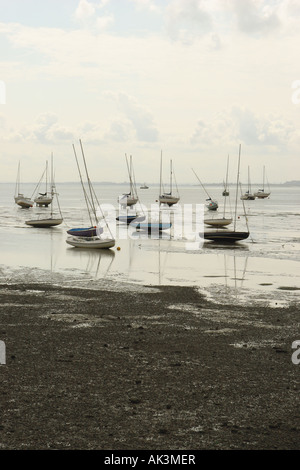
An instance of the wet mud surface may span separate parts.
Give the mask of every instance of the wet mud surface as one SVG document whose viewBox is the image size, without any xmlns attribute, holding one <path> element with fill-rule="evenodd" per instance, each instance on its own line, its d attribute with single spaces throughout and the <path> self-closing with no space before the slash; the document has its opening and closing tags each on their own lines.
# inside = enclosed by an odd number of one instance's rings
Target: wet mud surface
<svg viewBox="0 0 300 470">
<path fill-rule="evenodd" d="M 0 450 L 75 449 L 149 450 L 230 449 L 300 449 L 299 365 L 292 363 L 292 343 L 300 338 L 298 305 L 274 309 L 262 306 L 216 305 L 205 299 L 196 289 L 187 287 L 150 287 L 139 290 L 71 289 L 42 284 L 1 284 L 0 289 L 0 339 L 6 344 L 6 364 L 0 365 Z"/>
</svg>

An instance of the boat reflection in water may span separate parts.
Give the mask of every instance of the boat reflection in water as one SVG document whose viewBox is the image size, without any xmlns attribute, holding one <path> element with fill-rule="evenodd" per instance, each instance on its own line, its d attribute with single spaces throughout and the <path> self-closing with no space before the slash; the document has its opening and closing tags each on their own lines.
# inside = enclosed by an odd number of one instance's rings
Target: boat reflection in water
<svg viewBox="0 0 300 470">
<path fill-rule="evenodd" d="M 80 263 L 80 271 L 85 270 L 84 272 L 95 279 L 104 279 L 109 273 L 112 267 L 115 256 L 115 251 L 111 250 L 87 250 L 84 248 L 76 248 L 76 251 L 70 247 L 66 251 L 67 256 L 70 255 L 76 260 L 76 264 L 78 267 L 78 258 Z M 87 278 L 83 278 L 84 282 Z"/>
</svg>

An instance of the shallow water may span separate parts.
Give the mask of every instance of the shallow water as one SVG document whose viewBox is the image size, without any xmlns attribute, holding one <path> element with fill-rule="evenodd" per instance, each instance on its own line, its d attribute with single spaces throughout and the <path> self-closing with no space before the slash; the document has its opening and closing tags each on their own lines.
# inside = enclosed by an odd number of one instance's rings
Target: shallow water
<svg viewBox="0 0 300 470">
<path fill-rule="evenodd" d="M 2 281 L 49 282 L 70 286 L 95 287 L 100 284 L 111 285 L 113 281 L 128 288 L 129 282 L 137 286 L 148 285 L 184 285 L 197 287 L 217 303 L 237 301 L 244 303 L 256 301 L 274 306 L 285 306 L 299 299 L 300 277 L 300 214 L 299 210 L 300 188 L 279 186 L 273 187 L 270 199 L 250 201 L 245 201 L 250 234 L 249 239 L 232 246 L 224 246 L 209 242 L 202 244 L 198 241 L 192 245 L 192 231 L 177 230 L 174 222 L 172 229 L 163 233 L 161 237 L 153 238 L 130 229 L 122 224 L 114 226 L 118 210 L 117 197 L 128 190 L 127 185 L 94 185 L 100 203 L 115 208 L 115 213 L 110 217 L 112 229 L 116 238 L 116 245 L 113 249 L 92 251 L 74 248 L 66 244 L 66 230 L 71 227 L 89 225 L 87 214 L 80 184 L 58 184 L 59 201 L 64 219 L 63 225 L 50 229 L 40 229 L 27 226 L 25 220 L 35 218 L 37 214 L 50 214 L 50 208 L 34 208 L 27 210 L 19 208 L 13 201 L 14 184 L 0 184 L 0 234 L 2 242 L 0 248 Z M 187 204 L 191 205 L 194 216 L 196 204 L 203 204 L 206 197 L 200 187 L 179 187 L 181 199 L 177 207 L 163 209 L 164 217 L 170 217 L 173 222 Z M 149 209 L 158 198 L 158 186 L 139 192 L 140 199 L 144 207 Z M 222 187 L 212 186 L 207 189 L 219 201 L 219 216 L 223 215 Z M 243 207 L 240 200 L 237 211 L 239 227 L 242 231 L 246 228 L 243 215 Z M 227 210 L 234 206 L 234 194 L 227 200 Z M 34 185 L 27 184 L 23 192 L 30 195 Z"/>
</svg>

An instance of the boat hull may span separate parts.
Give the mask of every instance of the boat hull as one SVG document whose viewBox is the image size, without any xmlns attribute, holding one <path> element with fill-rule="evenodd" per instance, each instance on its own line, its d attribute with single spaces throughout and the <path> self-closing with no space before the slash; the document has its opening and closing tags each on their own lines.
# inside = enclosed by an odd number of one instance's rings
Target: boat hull
<svg viewBox="0 0 300 470">
<path fill-rule="evenodd" d="M 92 226 L 94 227 L 84 228 L 76 228 L 70 229 L 66 232 L 70 235 L 74 236 L 89 237 L 93 237 L 103 233 L 103 228 L 101 227 Z"/>
<path fill-rule="evenodd" d="M 270 193 L 261 193 L 257 192 L 259 193 L 255 193 L 255 197 L 259 199 L 264 199 L 270 196 Z"/>
<path fill-rule="evenodd" d="M 207 209 L 211 211 L 214 211 L 218 209 L 218 203 L 214 201 L 210 201 L 210 202 L 206 204 Z"/>
<path fill-rule="evenodd" d="M 235 243 L 235 242 L 247 239 L 249 236 L 249 232 L 226 231 L 225 231 L 207 231 L 209 232 L 199 233 L 200 237 L 206 239 L 204 240 L 209 240 L 218 242 L 227 243 Z"/>
<path fill-rule="evenodd" d="M 128 202 L 126 203 L 128 207 L 129 207 L 136 204 L 138 200 L 135 198 L 130 198 L 126 201 Z"/>
<path fill-rule="evenodd" d="M 164 195 L 160 196 L 159 197 L 159 202 L 162 204 L 168 204 L 166 205 L 171 206 L 177 203 L 180 199 L 179 197 Z"/>
<path fill-rule="evenodd" d="M 40 219 L 25 221 L 26 224 L 34 227 L 41 228 L 48 228 L 54 226 L 60 225 L 62 223 L 63 219 L 59 218 L 50 218 L 46 219 Z"/>
<path fill-rule="evenodd" d="M 34 201 L 36 205 L 40 207 L 44 206 L 47 207 L 51 204 L 52 200 L 52 198 L 50 197 L 39 197 L 34 200 Z"/>
<path fill-rule="evenodd" d="M 150 232 L 156 232 L 169 229 L 172 225 L 171 223 L 146 223 L 148 222 L 142 223 L 134 223 L 134 221 L 131 225 L 137 229 L 135 230 L 142 230 Z"/>
<path fill-rule="evenodd" d="M 226 226 L 232 223 L 232 219 L 227 219 L 223 218 L 219 219 L 215 218 L 216 219 L 208 219 L 204 220 L 204 223 L 207 225 L 219 227 L 224 226 Z"/>
<path fill-rule="evenodd" d="M 101 239 L 98 237 L 69 237 L 66 239 L 66 243 L 74 247 L 80 248 L 95 249 L 107 249 L 111 248 L 116 245 L 115 244 L 115 240 L 113 239 Z"/>
<path fill-rule="evenodd" d="M 140 216 L 129 215 L 125 216 L 120 216 L 116 217 L 116 220 L 120 222 L 122 222 L 128 224 L 132 223 L 133 221 L 136 222 L 141 222 L 145 220 L 145 216 Z"/>
<path fill-rule="evenodd" d="M 119 198 L 118 202 L 123 206 L 131 207 L 131 206 L 135 205 L 138 201 L 138 199 L 126 194 L 124 195 L 119 197 Z"/>
<path fill-rule="evenodd" d="M 16 204 L 23 208 L 29 208 L 33 207 L 33 201 L 29 200 L 31 199 L 23 198 L 15 198 L 15 200 Z"/>
</svg>

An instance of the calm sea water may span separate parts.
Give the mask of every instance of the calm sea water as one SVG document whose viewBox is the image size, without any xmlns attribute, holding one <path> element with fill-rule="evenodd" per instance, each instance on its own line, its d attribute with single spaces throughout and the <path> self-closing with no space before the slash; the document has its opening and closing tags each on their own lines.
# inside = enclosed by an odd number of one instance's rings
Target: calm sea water
<svg viewBox="0 0 300 470">
<path fill-rule="evenodd" d="M 50 214 L 50 208 L 40 208 L 22 209 L 14 203 L 14 184 L 1 183 L 0 188 L 0 233 L 1 237 L 0 256 L 2 282 L 49 282 L 69 286 L 95 287 L 103 282 L 109 289 L 116 285 L 128 288 L 130 284 L 154 286 L 159 285 L 189 285 L 197 287 L 217 303 L 232 302 L 233 298 L 243 302 L 256 300 L 271 305 L 281 306 L 298 300 L 300 289 L 300 187 L 271 186 L 271 197 L 264 200 L 245 201 L 245 205 L 250 232 L 250 238 L 233 246 L 223 246 L 208 242 L 196 245 L 186 245 L 192 233 L 168 231 L 161 236 L 153 238 L 131 231 L 129 236 L 127 227 L 122 224 L 114 226 L 118 208 L 118 196 L 129 190 L 127 185 L 113 185 L 93 184 L 100 203 L 116 210 L 110 217 L 111 226 L 116 239 L 116 247 L 110 250 L 86 250 L 73 248 L 66 244 L 66 230 L 73 227 L 88 226 L 89 221 L 80 184 L 60 183 L 56 185 L 64 221 L 62 225 L 49 229 L 40 229 L 27 226 L 24 221 L 42 214 Z M 172 209 L 166 208 L 163 212 L 166 219 L 178 216 L 185 207 L 191 207 L 195 214 L 196 204 L 203 204 L 207 196 L 199 186 L 179 187 L 180 204 Z M 147 190 L 139 190 L 140 202 L 148 209 L 158 200 L 159 186 L 152 186 Z M 219 201 L 219 212 L 222 217 L 224 199 L 221 186 L 207 186 L 208 193 Z M 246 229 L 242 203 L 238 198 L 238 229 Z M 235 196 L 233 187 L 227 202 L 227 217 L 234 206 Z M 35 184 L 23 184 L 22 192 L 31 197 Z M 55 213 L 58 206 L 54 203 Z"/>
</svg>

